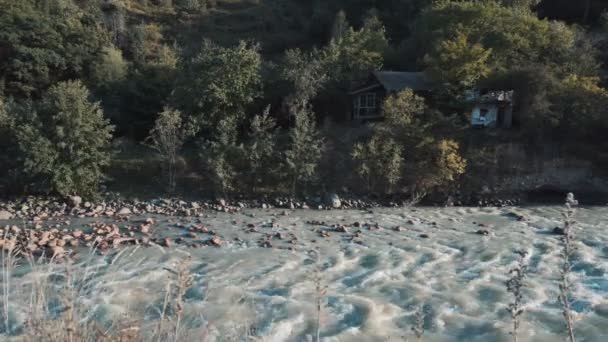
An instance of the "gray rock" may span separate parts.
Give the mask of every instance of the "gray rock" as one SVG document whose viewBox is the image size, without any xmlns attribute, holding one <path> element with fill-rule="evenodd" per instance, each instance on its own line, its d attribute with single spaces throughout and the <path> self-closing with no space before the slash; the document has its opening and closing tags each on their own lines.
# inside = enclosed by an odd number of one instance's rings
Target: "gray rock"
<svg viewBox="0 0 608 342">
<path fill-rule="evenodd" d="M 79 196 L 72 196 L 68 199 L 70 200 L 70 204 L 74 207 L 79 207 L 82 202 L 82 198 Z"/>
<path fill-rule="evenodd" d="M 132 212 L 129 208 L 125 207 L 122 207 L 116 214 L 116 215 L 123 216 L 132 214 Z"/>
<path fill-rule="evenodd" d="M 9 212 L 5 210 L 0 210 L 0 220 L 8 220 L 12 219 L 13 215 Z"/>
<path fill-rule="evenodd" d="M 595 312 L 600 316 L 607 317 L 608 319 L 608 304 L 597 304 L 594 308 Z"/>
<path fill-rule="evenodd" d="M 342 205 L 341 201 L 339 197 L 336 193 L 332 193 L 327 196 L 327 206 L 329 206 L 335 209 L 337 209 L 341 207 Z"/>
</svg>

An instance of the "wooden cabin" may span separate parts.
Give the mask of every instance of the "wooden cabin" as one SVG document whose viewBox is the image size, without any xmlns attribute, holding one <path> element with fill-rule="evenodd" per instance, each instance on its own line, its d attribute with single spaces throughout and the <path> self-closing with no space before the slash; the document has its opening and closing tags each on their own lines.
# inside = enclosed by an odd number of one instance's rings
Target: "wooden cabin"
<svg viewBox="0 0 608 342">
<path fill-rule="evenodd" d="M 406 72 L 384 71 L 375 71 L 370 73 L 368 79 L 349 93 L 352 98 L 351 120 L 360 122 L 373 121 L 378 120 L 382 118 L 382 104 L 384 100 L 388 95 L 402 91 L 409 88 L 419 95 L 426 96 L 432 91 L 432 83 L 424 72 Z"/>
</svg>

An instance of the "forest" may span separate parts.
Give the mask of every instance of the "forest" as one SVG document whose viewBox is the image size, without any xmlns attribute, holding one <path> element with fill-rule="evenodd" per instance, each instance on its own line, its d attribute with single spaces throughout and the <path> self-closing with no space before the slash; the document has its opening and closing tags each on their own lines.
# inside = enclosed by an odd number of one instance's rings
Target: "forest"
<svg viewBox="0 0 608 342">
<path fill-rule="evenodd" d="M 326 192 L 370 194 L 381 196 L 447 194 L 480 187 L 480 175 L 504 171 L 495 150 L 504 143 L 519 143 L 533 150 L 553 143 L 566 153 L 589 161 L 597 170 L 607 170 L 608 147 L 608 1 L 489 0 L 485 1 L 363 0 L 0 0 L 0 196 L 35 194 L 95 197 L 107 190 L 137 193 L 166 193 L 208 197 L 259 196 L 272 194 L 305 195 Z M 423 71 L 442 87 L 427 98 L 407 89 L 390 95 L 382 102 L 383 121 L 359 126 L 345 120 L 350 105 L 349 90 L 373 70 Z M 466 93 L 479 87 L 513 89 L 518 96 L 511 130 L 480 131 L 471 129 Z"/>
</svg>

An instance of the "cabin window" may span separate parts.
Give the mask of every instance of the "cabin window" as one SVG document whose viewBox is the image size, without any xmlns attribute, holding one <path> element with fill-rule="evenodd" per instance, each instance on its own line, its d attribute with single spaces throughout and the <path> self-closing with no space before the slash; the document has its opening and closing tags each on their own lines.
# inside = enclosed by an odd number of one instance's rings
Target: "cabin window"
<svg viewBox="0 0 608 342">
<path fill-rule="evenodd" d="M 359 95 L 358 99 L 357 108 L 357 116 L 362 117 L 371 116 L 375 116 L 377 112 L 377 98 L 375 93 L 368 93 Z"/>
<path fill-rule="evenodd" d="M 484 108 L 482 109 L 480 109 L 480 116 L 479 114 L 480 118 L 481 118 L 485 119 L 488 115 L 488 109 Z"/>
</svg>

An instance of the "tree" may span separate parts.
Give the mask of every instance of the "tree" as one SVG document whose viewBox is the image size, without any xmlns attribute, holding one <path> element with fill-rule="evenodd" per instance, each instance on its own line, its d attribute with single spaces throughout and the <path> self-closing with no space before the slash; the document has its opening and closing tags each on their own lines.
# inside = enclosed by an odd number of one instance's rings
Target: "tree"
<svg viewBox="0 0 608 342">
<path fill-rule="evenodd" d="M 201 147 L 200 156 L 215 192 L 219 195 L 225 196 L 231 191 L 235 189 L 237 184 L 238 164 L 244 158 L 242 146 L 237 144 L 237 125 L 235 117 L 227 117 L 220 120 L 214 138 L 205 140 L 200 143 Z"/>
<path fill-rule="evenodd" d="M 0 77 L 5 83 L 7 95 L 18 97 L 38 96 L 51 85 L 59 81 L 71 79 L 84 78 L 87 74 L 88 69 L 99 57 L 103 46 L 107 45 L 109 38 L 106 33 L 96 22 L 94 15 L 80 8 L 71 1 L 55 2 L 46 7 L 35 0 L 24 0 L 20 1 L 0 0 L 0 45 L 3 51 L 0 57 Z"/>
<path fill-rule="evenodd" d="M 177 52 L 168 46 L 164 45 L 158 50 L 159 55 L 151 59 L 144 64 L 131 69 L 121 87 L 113 88 L 114 92 L 110 91 L 107 99 L 104 97 L 104 104 L 107 109 L 114 99 L 117 98 L 116 110 L 111 113 L 112 122 L 117 125 L 117 133 L 127 135 L 137 140 L 142 140 L 146 138 L 146 134 L 153 128 L 156 114 L 160 112 L 169 104 L 171 93 L 175 87 L 177 74 Z"/>
<path fill-rule="evenodd" d="M 600 87 L 598 78 L 580 77 L 573 75 L 564 80 L 561 85 L 558 92 L 553 95 L 554 111 L 560 114 L 558 120 L 564 132 L 568 136 L 577 137 L 597 137 L 602 136 L 602 132 L 608 128 L 608 89 Z"/>
<path fill-rule="evenodd" d="M 437 80 L 448 86 L 447 91 L 450 96 L 454 97 L 458 97 L 463 95 L 465 91 L 469 90 L 476 86 L 479 80 L 488 76 L 490 72 L 489 59 L 492 53 L 492 49 L 485 49 L 481 44 L 477 43 L 471 44 L 466 34 L 462 32 L 457 32 L 455 37 L 451 39 L 440 41 L 434 53 L 425 57 L 425 63 L 428 65 L 430 74 Z"/>
<path fill-rule="evenodd" d="M 411 125 L 419 116 L 426 111 L 425 99 L 417 95 L 410 89 L 406 89 L 398 93 L 389 95 L 384 101 L 382 109 L 384 117 L 389 126 L 404 127 Z"/>
<path fill-rule="evenodd" d="M 386 192 L 392 193 L 394 188 L 402 177 L 401 173 L 403 160 L 403 147 L 391 137 L 385 137 L 381 132 L 376 131 L 366 143 L 359 143 L 355 145 L 352 154 L 353 159 L 357 162 L 357 174 L 365 181 L 367 189 L 369 192 L 378 190 L 378 184 L 384 184 Z"/>
<path fill-rule="evenodd" d="M 258 45 L 241 42 L 236 46 L 228 48 L 219 46 L 209 41 L 205 41 L 199 54 L 187 63 L 181 78 L 180 86 L 176 91 L 175 103 L 184 107 L 186 113 L 191 115 L 196 130 L 205 129 L 214 133 L 220 121 L 227 118 L 239 125 L 245 119 L 245 108 L 261 95 L 261 58 Z"/>
<path fill-rule="evenodd" d="M 310 53 L 306 53 L 298 49 L 295 49 L 286 51 L 285 61 L 282 70 L 282 77 L 291 83 L 293 88 L 292 92 L 288 100 L 290 107 L 299 110 L 308 107 L 311 100 L 315 97 L 325 84 L 328 79 L 327 70 L 322 54 L 318 50 L 314 50 Z"/>
<path fill-rule="evenodd" d="M 376 70 L 381 68 L 384 60 L 384 56 L 387 51 L 389 46 L 384 26 L 377 16 L 372 15 L 365 22 L 363 26 L 360 30 L 354 30 L 351 26 L 343 33 L 341 38 L 332 40 L 329 45 L 324 51 L 324 58 L 328 64 L 327 68 L 332 80 L 339 83 L 349 81 L 360 77 L 372 70 Z"/>
<path fill-rule="evenodd" d="M 286 174 L 292 193 L 295 194 L 298 186 L 306 184 L 314 180 L 317 172 L 317 168 L 320 160 L 323 149 L 323 141 L 316 128 L 313 113 L 308 108 L 304 108 L 295 113 L 295 122 L 294 126 L 289 132 L 289 144 L 284 156 Z"/>
<path fill-rule="evenodd" d="M 16 183 L 14 177 L 9 176 L 15 171 L 17 156 L 15 152 L 14 143 L 15 139 L 14 132 L 12 128 L 12 123 L 8 114 L 9 110 L 2 97 L 0 95 L 0 165 L 3 165 L 0 169 L 0 188 L 1 192 L 8 193 L 7 188 Z"/>
<path fill-rule="evenodd" d="M 276 127 L 276 122 L 269 114 L 270 107 L 267 107 L 263 114 L 255 116 L 251 122 L 249 133 L 245 150 L 246 152 L 244 156 L 247 161 L 247 171 L 250 176 L 250 186 L 252 192 L 256 192 L 259 186 L 267 183 L 276 168 L 274 164 L 276 152 L 276 145 L 277 135 L 275 131 Z"/>
<path fill-rule="evenodd" d="M 155 63 L 163 54 L 167 46 L 163 43 L 165 39 L 162 33 L 162 28 L 158 25 L 153 23 L 151 24 L 143 24 L 137 25 L 131 28 L 128 35 L 128 51 L 135 64 L 139 66 L 149 63 Z"/>
<path fill-rule="evenodd" d="M 101 58 L 92 66 L 92 78 L 96 86 L 104 88 L 110 87 L 118 82 L 122 81 L 126 76 L 128 69 L 128 63 L 123 58 L 121 51 L 112 46 L 103 47 Z"/>
<path fill-rule="evenodd" d="M 465 159 L 460 156 L 459 151 L 459 144 L 453 140 L 447 139 L 442 139 L 436 145 L 435 166 L 437 169 L 436 178 L 436 182 L 441 185 L 444 184 L 454 182 L 458 176 L 464 174 L 467 164 Z"/>
<path fill-rule="evenodd" d="M 26 103 L 12 113 L 18 146 L 22 157 L 22 166 L 25 173 L 39 182 L 48 182 L 49 190 L 65 196 L 76 194 L 83 196 L 92 196 L 96 194 L 103 176 L 102 168 L 108 164 L 110 156 L 108 150 L 113 128 L 104 117 L 100 105 L 89 100 L 90 94 L 86 87 L 79 81 L 68 81 L 56 84 L 47 91 L 39 103 Z"/>
<path fill-rule="evenodd" d="M 452 50 L 460 51 L 459 56 L 466 56 L 466 46 L 473 47 L 478 44 L 476 54 L 464 62 L 486 61 L 491 71 L 504 71 L 515 67 L 532 63 L 538 63 L 558 67 L 568 61 L 569 51 L 576 48 L 574 31 L 564 24 L 546 20 L 541 20 L 530 9 L 523 7 L 511 8 L 494 1 L 482 2 L 463 1 L 459 2 L 440 1 L 424 10 L 417 23 L 414 39 L 417 43 L 416 48 L 423 55 L 429 53 L 431 60 L 440 61 L 438 54 L 443 50 L 437 48 L 445 41 L 454 41 Z M 489 50 L 489 57 L 484 57 Z"/>
<path fill-rule="evenodd" d="M 347 19 L 346 14 L 342 9 L 337 14 L 332 28 L 331 35 L 331 40 L 335 40 L 338 41 L 344 38 L 350 28 L 350 24 L 349 24 Z"/>
<path fill-rule="evenodd" d="M 176 185 L 176 168 L 177 158 L 186 138 L 185 130 L 182 123 L 182 116 L 181 112 L 166 107 L 157 117 L 154 128 L 150 132 L 149 136 L 147 140 L 149 146 L 150 146 L 158 152 L 162 159 L 167 176 L 169 190 L 174 192 Z"/>
</svg>

